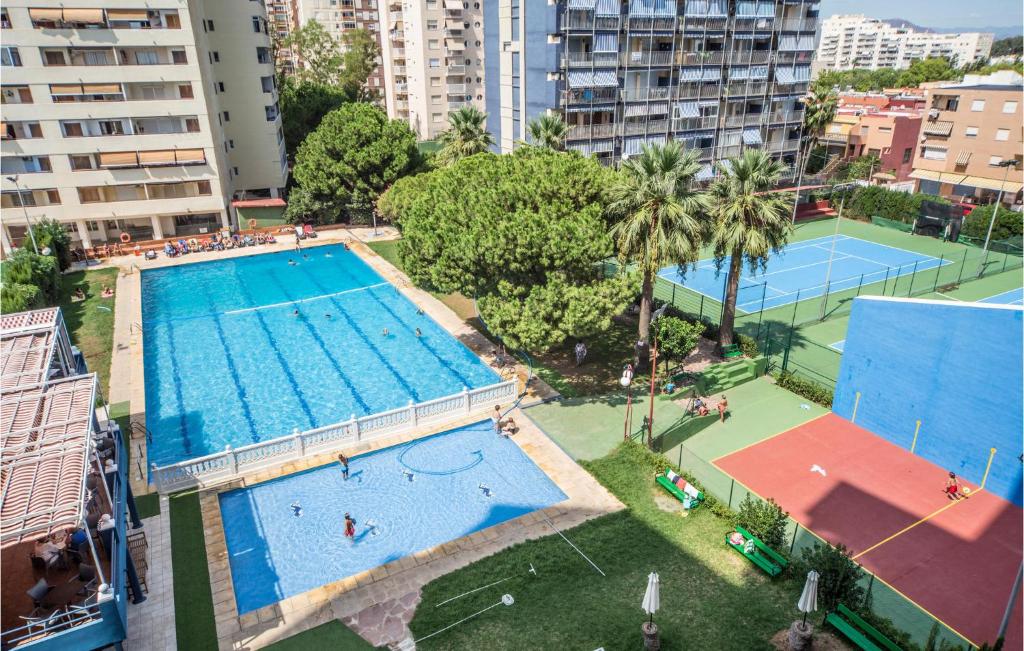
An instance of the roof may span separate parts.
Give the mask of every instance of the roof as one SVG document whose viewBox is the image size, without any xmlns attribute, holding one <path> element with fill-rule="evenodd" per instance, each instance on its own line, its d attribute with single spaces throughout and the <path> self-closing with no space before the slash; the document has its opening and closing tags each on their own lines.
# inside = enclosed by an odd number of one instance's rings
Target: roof
<svg viewBox="0 0 1024 651">
<path fill-rule="evenodd" d="M 0 412 L 0 547 L 6 548 L 79 523 L 82 519 L 85 506 L 85 482 L 91 436 L 93 431 L 96 376 L 92 374 L 3 391 L 3 408 Z"/>
<path fill-rule="evenodd" d="M 49 371 L 58 337 L 58 329 L 62 319 L 59 308 L 47 308 L 47 309 L 11 314 L 0 317 L 0 387 L 4 391 L 26 385 L 33 385 L 45 381 L 48 377 Z"/>
<path fill-rule="evenodd" d="M 232 200 L 231 205 L 236 208 L 257 208 L 280 207 L 285 207 L 286 203 L 283 198 L 267 198 L 265 199 L 239 200 Z"/>
<path fill-rule="evenodd" d="M 1010 85 L 988 84 L 978 84 L 980 85 L 944 87 L 940 90 L 946 91 L 947 90 L 974 90 L 997 91 L 1001 91 L 1019 93 L 1024 92 L 1024 85 Z"/>
</svg>

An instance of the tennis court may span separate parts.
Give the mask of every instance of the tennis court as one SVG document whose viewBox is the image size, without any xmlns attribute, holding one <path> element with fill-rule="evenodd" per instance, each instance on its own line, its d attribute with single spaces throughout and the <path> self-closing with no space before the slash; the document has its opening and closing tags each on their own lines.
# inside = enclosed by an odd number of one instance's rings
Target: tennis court
<svg viewBox="0 0 1024 651">
<path fill-rule="evenodd" d="M 1024 288 L 1018 288 L 979 300 L 979 302 L 986 303 L 1012 305 L 1024 305 Z"/>
<path fill-rule="evenodd" d="M 831 413 L 714 461 L 715 465 L 763 498 L 773 497 L 801 525 L 833 544 L 846 544 L 856 561 L 975 645 L 995 641 L 1022 555 L 1021 508 L 971 483 L 970 499 L 950 501 L 943 491 L 947 470 Z M 1018 600 L 1009 627 L 1006 648 L 1021 648 L 1021 606 Z"/>
<path fill-rule="evenodd" d="M 831 293 L 885 281 L 950 264 L 947 260 L 846 235 L 820 237 L 787 245 L 780 253 L 771 256 L 765 268 L 752 273 L 745 265 L 737 299 L 737 310 L 741 313 L 749 313 L 790 304 L 798 300 L 820 297 L 826 292 L 826 275 L 829 279 L 827 290 Z M 713 259 L 700 260 L 695 271 L 688 268 L 683 276 L 675 266 L 662 269 L 658 276 L 719 302 L 723 298 L 729 260 L 727 256 L 720 268 Z M 834 255 L 829 274 L 829 261 L 834 240 Z"/>
</svg>

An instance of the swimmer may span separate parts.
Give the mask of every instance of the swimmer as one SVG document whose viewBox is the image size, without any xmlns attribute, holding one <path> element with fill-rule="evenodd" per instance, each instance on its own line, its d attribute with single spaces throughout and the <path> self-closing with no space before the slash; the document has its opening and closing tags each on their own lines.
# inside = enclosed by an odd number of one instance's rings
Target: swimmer
<svg viewBox="0 0 1024 651">
<path fill-rule="evenodd" d="M 332 253 L 330 253 L 329 251 L 325 253 L 325 257 L 328 258 L 329 258 L 333 257 Z"/>
<path fill-rule="evenodd" d="M 414 481 L 414 473 L 408 470 L 402 470 L 402 474 L 411 482 Z"/>
<path fill-rule="evenodd" d="M 415 334 L 418 338 L 422 336 L 422 332 L 421 332 L 420 328 L 417 327 L 415 330 Z"/>
<path fill-rule="evenodd" d="M 297 308 L 293 310 L 293 316 L 298 317 L 299 315 L 299 311 Z"/>
<path fill-rule="evenodd" d="M 297 263 L 293 260 L 292 259 L 288 259 L 288 265 L 293 266 L 295 266 Z"/>
<path fill-rule="evenodd" d="M 485 497 L 491 497 L 492 495 L 491 490 L 488 486 L 484 485 L 482 483 L 478 485 L 478 487 L 482 492 Z"/>
<path fill-rule="evenodd" d="M 346 251 L 350 250 L 350 244 L 348 240 L 347 239 L 344 243 L 344 247 Z"/>
<path fill-rule="evenodd" d="M 349 539 L 354 541 L 355 531 L 355 526 L 356 522 L 352 518 L 349 513 L 345 513 L 344 518 L 344 536 Z"/>
<path fill-rule="evenodd" d="M 389 331 L 386 327 L 382 329 L 382 336 L 387 337 L 389 336 Z"/>
<path fill-rule="evenodd" d="M 349 461 L 347 457 L 342 453 L 338 455 L 338 460 L 342 467 L 342 471 L 343 479 L 347 481 L 349 477 Z"/>
<path fill-rule="evenodd" d="M 302 507 L 297 499 L 289 506 L 293 511 L 293 515 L 296 517 L 302 517 Z"/>
<path fill-rule="evenodd" d="M 325 318 L 331 321 L 332 317 L 331 313 L 325 313 Z"/>
<path fill-rule="evenodd" d="M 417 316 L 418 315 L 422 315 L 424 314 L 424 310 L 422 308 L 418 308 L 416 311 Z"/>
<path fill-rule="evenodd" d="M 308 260 L 309 259 L 309 255 L 304 253 L 302 257 L 303 257 L 304 260 Z"/>
</svg>

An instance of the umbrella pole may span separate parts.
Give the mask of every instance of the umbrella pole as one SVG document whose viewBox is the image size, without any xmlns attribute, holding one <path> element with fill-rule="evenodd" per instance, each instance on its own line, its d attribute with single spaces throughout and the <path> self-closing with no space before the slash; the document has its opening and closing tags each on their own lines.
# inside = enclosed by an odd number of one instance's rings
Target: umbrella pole
<svg viewBox="0 0 1024 651">
<path fill-rule="evenodd" d="M 808 612 L 804 612 L 803 617 L 802 627 L 806 627 L 807 613 Z"/>
</svg>

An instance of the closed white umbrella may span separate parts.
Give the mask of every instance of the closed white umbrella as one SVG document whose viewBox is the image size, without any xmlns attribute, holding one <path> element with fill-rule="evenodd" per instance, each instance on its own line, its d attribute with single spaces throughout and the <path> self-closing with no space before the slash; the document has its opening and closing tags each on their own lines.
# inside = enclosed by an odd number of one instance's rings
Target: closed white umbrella
<svg viewBox="0 0 1024 651">
<path fill-rule="evenodd" d="M 808 573 L 803 591 L 798 602 L 798 609 L 804 613 L 803 623 L 805 626 L 808 612 L 817 611 L 817 591 L 819 575 L 816 571 L 812 570 Z"/>
<path fill-rule="evenodd" d="M 647 587 L 642 604 L 642 609 L 650 615 L 650 622 L 653 622 L 653 615 L 660 607 L 660 583 L 658 574 L 654 572 L 649 574 Z"/>
</svg>

